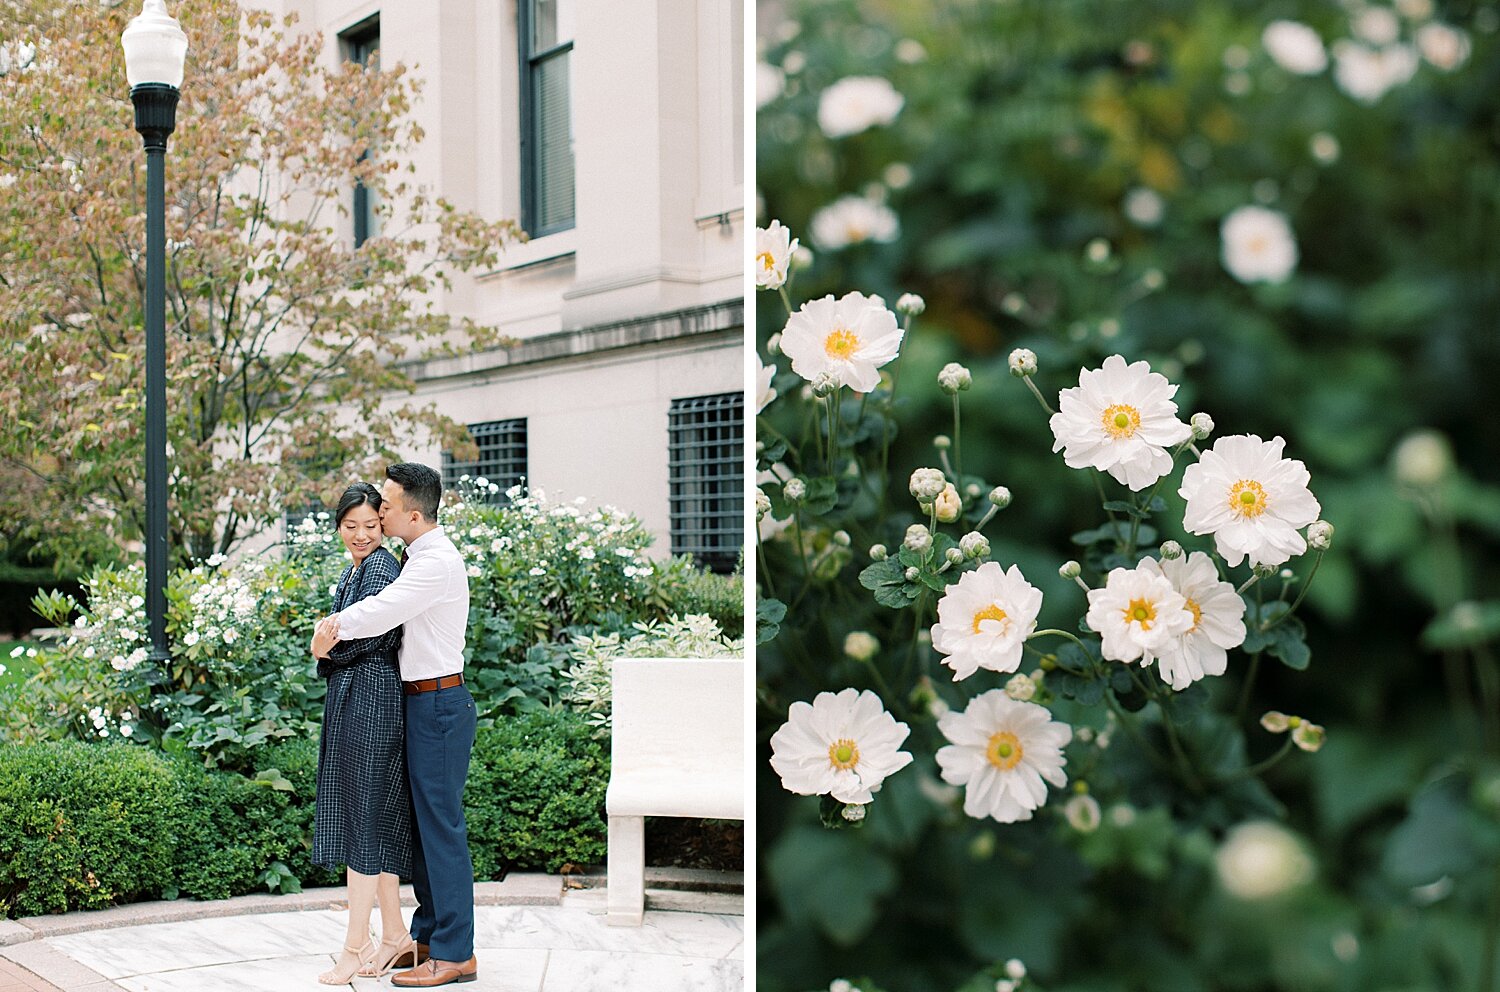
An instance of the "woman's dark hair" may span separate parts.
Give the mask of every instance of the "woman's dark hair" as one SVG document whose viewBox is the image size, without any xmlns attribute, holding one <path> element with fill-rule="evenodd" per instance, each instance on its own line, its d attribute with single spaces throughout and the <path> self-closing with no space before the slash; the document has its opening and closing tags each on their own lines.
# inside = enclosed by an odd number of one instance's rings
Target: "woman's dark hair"
<svg viewBox="0 0 1500 992">
<path fill-rule="evenodd" d="M 381 495 L 373 485 L 363 482 L 358 482 L 349 486 L 340 498 L 335 515 L 335 527 L 340 526 L 344 517 L 355 508 L 364 505 L 369 505 L 378 512 L 382 503 Z"/>
</svg>

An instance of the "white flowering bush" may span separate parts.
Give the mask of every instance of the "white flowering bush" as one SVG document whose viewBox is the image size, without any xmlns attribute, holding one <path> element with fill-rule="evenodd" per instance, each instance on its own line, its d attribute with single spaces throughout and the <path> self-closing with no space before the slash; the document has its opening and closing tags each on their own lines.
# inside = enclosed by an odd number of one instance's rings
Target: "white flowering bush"
<svg viewBox="0 0 1500 992">
<path fill-rule="evenodd" d="M 590 725 L 607 732 L 612 726 L 612 662 L 619 658 L 744 658 L 744 638 L 730 636 L 711 617 L 704 615 L 673 616 L 663 621 L 636 621 L 628 636 L 619 631 L 592 635 L 580 635 L 571 640 L 567 653 L 573 664 L 563 673 L 568 683 L 563 698 L 571 708 L 585 714 Z"/>
<path fill-rule="evenodd" d="M 1500 977 L 1500 903 L 1494 884 L 1500 829 L 1500 555 L 1494 427 L 1482 416 L 1495 363 L 1495 243 L 1476 220 L 1495 175 L 1492 142 L 1500 20 L 1494 9 L 1411 0 L 1286 6 L 977 4 L 914 8 L 791 0 L 761 22 L 757 141 L 758 223 L 790 246 L 785 277 L 758 294 L 760 840 L 763 854 L 760 982 L 771 992 L 842 988 L 1043 989 L 1484 988 Z M 845 78 L 885 80 L 897 111 L 829 119 L 824 97 Z M 1019 982 L 1003 969 L 1011 955 L 1030 970 Z M 873 715 L 838 697 L 877 698 Z"/>
</svg>

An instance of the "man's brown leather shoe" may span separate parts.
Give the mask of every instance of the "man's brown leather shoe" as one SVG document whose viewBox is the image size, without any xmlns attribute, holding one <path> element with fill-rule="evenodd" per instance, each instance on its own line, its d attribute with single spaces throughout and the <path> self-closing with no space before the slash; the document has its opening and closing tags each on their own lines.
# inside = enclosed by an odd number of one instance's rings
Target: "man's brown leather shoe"
<svg viewBox="0 0 1500 992">
<path fill-rule="evenodd" d="M 415 965 L 420 965 L 430 958 L 429 944 L 416 942 L 416 954 Z"/>
<path fill-rule="evenodd" d="M 415 968 L 391 976 L 392 985 L 407 988 L 427 988 L 456 983 L 472 982 L 477 980 L 477 957 L 471 956 L 466 962 L 451 962 L 429 959 Z"/>
</svg>

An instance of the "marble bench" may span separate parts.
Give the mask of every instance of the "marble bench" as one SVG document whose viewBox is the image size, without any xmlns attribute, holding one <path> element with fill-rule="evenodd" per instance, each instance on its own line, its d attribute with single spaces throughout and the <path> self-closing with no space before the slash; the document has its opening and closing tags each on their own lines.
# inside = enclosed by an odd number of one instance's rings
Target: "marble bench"
<svg viewBox="0 0 1500 992">
<path fill-rule="evenodd" d="M 613 660 L 611 773 L 607 791 L 608 841 L 607 923 L 618 926 L 640 926 L 645 906 L 644 865 L 644 817 L 649 816 L 745 819 L 744 659 L 654 659 L 622 658 Z"/>
</svg>

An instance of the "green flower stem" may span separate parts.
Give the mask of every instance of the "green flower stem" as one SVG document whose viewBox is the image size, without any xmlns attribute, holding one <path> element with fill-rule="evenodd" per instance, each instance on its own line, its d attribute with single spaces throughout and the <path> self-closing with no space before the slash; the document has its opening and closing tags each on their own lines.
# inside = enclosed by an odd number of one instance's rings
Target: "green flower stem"
<svg viewBox="0 0 1500 992">
<path fill-rule="evenodd" d="M 791 302 L 788 290 L 788 286 L 790 278 L 778 289 L 779 297 L 783 303 L 789 318 L 794 311 Z"/>
<path fill-rule="evenodd" d="M 803 539 L 803 530 L 801 522 L 801 510 L 799 505 L 794 512 L 794 524 L 796 531 L 796 541 L 799 558 L 801 562 L 805 585 L 810 587 L 811 583 L 810 568 Z"/>
<path fill-rule="evenodd" d="M 1278 620 L 1292 615 L 1301 604 L 1309 589 L 1324 556 L 1325 552 L 1319 551 L 1302 589 L 1290 607 Z"/>
<path fill-rule="evenodd" d="M 1236 589 L 1236 594 L 1242 594 L 1259 580 L 1259 575 L 1253 573 L 1252 576 L 1244 583 Z"/>
<path fill-rule="evenodd" d="M 919 645 L 919 636 L 925 611 L 927 591 L 924 586 L 913 606 L 914 617 L 913 628 L 907 660 L 903 666 L 901 680 L 903 684 L 909 683 L 914 684 L 917 676 L 917 653 Z"/>
<path fill-rule="evenodd" d="M 1262 652 L 1256 651 L 1251 657 L 1236 708 L 1236 723 L 1243 723 L 1247 715 L 1253 687 L 1261 660 Z"/>
<path fill-rule="evenodd" d="M 953 437 L 954 462 L 957 470 L 955 483 L 956 487 L 961 484 L 963 475 L 962 470 L 961 445 L 961 426 L 959 394 L 955 392 L 952 397 L 954 426 Z"/>
<path fill-rule="evenodd" d="M 771 570 L 767 567 L 764 550 L 764 545 L 761 537 L 757 520 L 756 535 L 756 548 L 759 567 L 758 577 L 764 577 L 766 589 L 772 598 L 779 598 L 776 593 Z"/>
<path fill-rule="evenodd" d="M 1220 777 L 1214 780 L 1218 783 L 1225 784 L 1257 776 L 1262 774 L 1281 762 L 1288 755 L 1293 751 L 1294 743 L 1289 731 L 1282 745 L 1275 753 L 1263 760 L 1240 770 L 1231 775 Z"/>
<path fill-rule="evenodd" d="M 1139 509 L 1144 512 L 1149 512 L 1149 508 L 1162 481 L 1175 470 L 1175 463 L 1178 456 L 1186 447 L 1186 443 L 1175 447 L 1170 453 L 1172 465 L 1168 472 L 1159 478 L 1139 505 Z M 1133 516 L 1128 546 L 1127 555 L 1135 552 L 1139 528 L 1142 516 Z"/>
<path fill-rule="evenodd" d="M 946 450 L 939 449 L 938 454 L 940 465 L 946 477 L 952 480 L 956 475 L 953 465 L 950 461 Z"/>
<path fill-rule="evenodd" d="M 1031 376 L 1022 376 L 1023 381 L 1038 401 L 1049 416 L 1056 414 L 1046 399 L 1032 381 Z"/>
<path fill-rule="evenodd" d="M 837 461 L 839 453 L 838 435 L 839 431 L 839 413 L 838 408 L 842 386 L 838 386 L 826 399 L 828 426 L 828 442 L 829 446 L 827 466 L 828 474 L 832 477 L 837 477 Z"/>
<path fill-rule="evenodd" d="M 1182 745 L 1170 707 L 1171 689 L 1164 696 L 1157 692 L 1141 678 L 1134 665 L 1127 665 L 1127 669 L 1133 681 L 1147 697 L 1156 702 L 1169 743 L 1185 782 L 1195 793 L 1203 794 L 1204 787 L 1194 766 Z"/>
<path fill-rule="evenodd" d="M 1173 770 L 1172 766 L 1155 748 L 1151 746 L 1140 732 L 1132 717 L 1121 708 L 1115 698 L 1112 689 L 1105 687 L 1104 698 L 1107 706 L 1115 717 L 1118 724 L 1141 752 L 1155 765 L 1169 775 Z"/>
<path fill-rule="evenodd" d="M 991 504 L 988 509 L 973 528 L 976 531 L 980 531 L 999 513 L 999 507 Z"/>
<path fill-rule="evenodd" d="M 1048 628 L 1034 631 L 1027 639 L 1028 641 L 1035 638 L 1045 635 L 1052 635 L 1064 637 L 1083 649 L 1086 657 L 1090 657 L 1086 647 L 1080 639 L 1068 631 L 1052 628 Z"/>
<path fill-rule="evenodd" d="M 901 347 L 891 366 L 890 390 L 886 400 L 887 419 L 894 420 L 894 405 L 900 364 L 910 342 L 911 316 L 908 312 L 904 317 L 902 324 L 902 340 Z M 879 506 L 876 519 L 884 519 L 886 514 L 886 492 L 888 488 L 889 466 L 890 432 L 882 428 L 881 470 L 881 483 L 879 491 Z"/>
<path fill-rule="evenodd" d="M 1500 863 L 1497 863 L 1493 876 L 1489 905 L 1484 924 L 1482 943 L 1482 951 L 1478 986 L 1479 992 L 1493 992 L 1496 988 L 1496 957 L 1500 950 Z"/>
<path fill-rule="evenodd" d="M 1090 474 L 1094 484 L 1103 509 L 1103 504 L 1109 502 L 1108 498 L 1104 490 L 1100 470 L 1091 468 Z M 1113 511 L 1104 509 L 1116 533 L 1118 534 L 1118 521 Z M 1124 549 L 1117 537 L 1117 548 Z"/>
</svg>

